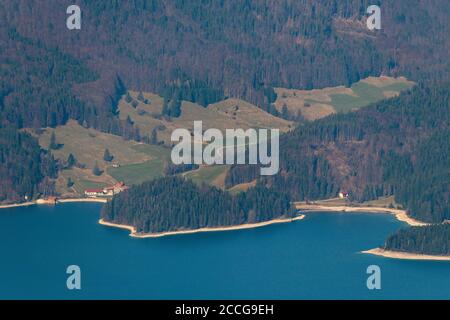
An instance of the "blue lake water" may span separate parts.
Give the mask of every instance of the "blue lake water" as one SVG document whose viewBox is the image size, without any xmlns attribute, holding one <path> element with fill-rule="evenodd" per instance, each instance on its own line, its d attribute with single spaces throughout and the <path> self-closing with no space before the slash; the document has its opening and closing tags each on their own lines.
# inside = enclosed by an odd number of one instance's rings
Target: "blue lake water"
<svg viewBox="0 0 450 320">
<path fill-rule="evenodd" d="M 54 206 L 35 206 L 0 210 L 0 298 L 7 299 L 225 299 L 404 299 L 450 299 L 450 262 L 395 260 L 357 253 L 380 245 L 389 234 L 405 225 L 389 215 L 355 214 L 314 214 L 301 221 L 255 229 L 173 236 L 155 239 L 136 239 L 129 237 L 127 231 L 103 226 L 97 223 L 101 205 L 94 203 L 75 203 Z M 66 267 L 77 264 L 81 269 L 81 291 L 71 291 L 66 288 Z M 366 270 L 369 265 L 380 265 L 382 289 L 371 291 L 366 288 Z"/>
</svg>

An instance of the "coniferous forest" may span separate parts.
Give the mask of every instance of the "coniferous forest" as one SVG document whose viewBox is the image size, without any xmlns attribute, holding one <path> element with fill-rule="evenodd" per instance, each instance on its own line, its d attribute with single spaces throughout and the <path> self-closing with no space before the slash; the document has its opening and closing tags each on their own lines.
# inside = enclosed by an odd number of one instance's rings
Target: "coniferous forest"
<svg viewBox="0 0 450 320">
<path fill-rule="evenodd" d="M 388 250 L 433 255 L 450 255 L 450 223 L 442 224 L 421 227 L 414 227 L 402 230 L 388 238 L 384 248 Z"/>
<path fill-rule="evenodd" d="M 267 221 L 276 218 L 285 218 L 294 217 L 296 211 L 291 206 L 290 199 L 287 195 L 279 193 L 275 190 L 259 185 L 245 193 L 240 193 L 234 196 L 218 189 L 204 185 L 199 187 L 190 181 L 175 177 L 169 177 L 145 183 L 117 196 L 103 207 L 101 217 L 107 221 L 123 224 L 136 226 L 137 232 L 152 233 L 209 227 L 229 226 Z"/>
<path fill-rule="evenodd" d="M 19 132 L 11 128 L 0 128 L 0 201 L 19 202 L 23 202 L 27 200 L 31 200 L 38 195 L 50 195 L 54 194 L 54 190 L 52 178 L 56 178 L 57 171 L 57 167 L 52 155 L 40 149 L 36 141 L 28 134 L 23 132 Z"/>
</svg>

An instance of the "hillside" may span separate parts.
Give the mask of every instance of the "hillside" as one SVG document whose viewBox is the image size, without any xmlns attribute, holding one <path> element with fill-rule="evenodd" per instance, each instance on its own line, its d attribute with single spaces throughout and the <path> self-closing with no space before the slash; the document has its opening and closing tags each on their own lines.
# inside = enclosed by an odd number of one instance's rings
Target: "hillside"
<svg viewBox="0 0 450 320">
<path fill-rule="evenodd" d="M 389 99 L 352 113 L 336 115 L 304 125 L 283 136 L 280 142 L 280 175 L 262 179 L 266 184 L 288 193 L 296 200 L 305 200 L 333 198 L 341 191 L 349 193 L 352 201 L 368 201 L 384 196 L 394 195 L 396 202 L 404 206 L 412 216 L 420 220 L 431 222 L 441 222 L 449 218 L 449 191 L 450 136 L 449 123 L 450 115 L 449 100 L 450 92 L 448 83 L 434 84 L 430 86 L 420 85 L 411 91 L 396 98 Z M 256 166 L 234 166 L 228 174 L 226 182 L 227 187 L 251 181 L 258 177 Z"/>
<path fill-rule="evenodd" d="M 2 3 L 0 13 L 1 60 L 6 62 L 7 76 L 2 77 L 2 96 L 17 96 L 19 100 L 5 98 L 5 104 L 19 125 L 27 125 L 35 119 L 35 125 L 45 126 L 63 122 L 70 117 L 107 132 L 122 133 L 120 125 L 114 117 L 118 97 L 125 88 L 157 93 L 163 97 L 165 89 L 189 87 L 193 93 L 188 100 L 204 105 L 216 102 L 225 97 L 239 98 L 267 109 L 275 99 L 273 88 L 292 88 L 308 90 L 343 85 L 348 86 L 369 76 L 390 75 L 403 75 L 414 81 L 442 77 L 448 71 L 449 35 L 448 16 L 450 3 L 446 0 L 436 0 L 432 5 L 418 0 L 378 1 L 383 9 L 383 30 L 370 33 L 365 26 L 366 8 L 372 3 L 367 0 L 340 1 L 336 0 L 278 1 L 217 1 L 134 0 L 109 3 L 79 0 L 83 15 L 83 32 L 72 32 L 65 28 L 67 2 L 62 0 L 17 0 Z M 29 117 L 30 111 L 45 107 L 49 111 L 46 117 Z M 35 77 L 32 84 L 25 81 L 31 72 Z M 38 82 L 45 91 L 33 90 Z M 18 101 L 35 101 L 32 105 Z"/>
<path fill-rule="evenodd" d="M 36 136 L 42 149 L 50 151 L 59 164 L 60 169 L 55 185 L 57 193 L 64 196 L 78 196 L 83 194 L 85 189 L 111 186 L 117 182 L 122 181 L 129 185 L 136 184 L 162 176 L 164 164 L 168 159 L 169 150 L 159 146 L 152 146 L 125 139 L 119 136 L 108 134 L 92 129 L 82 127 L 74 121 L 70 121 L 65 125 L 40 131 Z M 49 150 L 50 141 L 53 133 L 58 145 L 56 149 Z M 112 161 L 105 161 L 103 157 L 106 148 L 112 157 Z M 68 159 L 71 154 L 75 160 L 74 165 L 68 166 Z M 92 174 L 95 165 L 101 170 L 99 175 Z M 68 186 L 69 179 L 73 182 L 73 186 Z"/>
<path fill-rule="evenodd" d="M 268 125 L 264 120 L 259 123 L 262 114 L 252 111 L 244 115 L 249 108 L 245 101 L 270 113 L 275 113 L 277 95 L 274 88 L 289 90 L 309 90 L 342 86 L 353 91 L 359 88 L 352 85 L 370 76 L 404 76 L 415 82 L 448 78 L 449 65 L 448 16 L 450 3 L 446 0 L 437 0 L 432 3 L 417 0 L 377 1 L 383 9 L 383 29 L 371 33 L 365 26 L 366 9 L 371 2 L 367 0 L 340 1 L 336 0 L 277 1 L 235 0 L 182 1 L 136 0 L 111 2 L 79 0 L 83 19 L 81 31 L 69 31 L 65 26 L 67 2 L 63 0 L 18 0 L 0 2 L 0 127 L 18 130 L 25 128 L 36 129 L 63 126 L 72 118 L 82 127 L 121 136 L 126 140 L 144 141 L 154 128 L 171 128 L 171 121 L 156 121 L 150 116 L 131 115 L 129 122 L 118 104 L 127 91 L 154 93 L 166 100 L 183 101 L 185 122 L 201 116 L 213 125 Z M 332 113 L 337 108 L 345 111 L 373 101 L 370 95 L 356 97 L 338 96 L 337 100 L 310 109 L 311 115 L 302 109 L 302 117 L 311 119 Z M 17 199 L 16 193 L 23 188 L 31 191 L 33 197 L 38 195 L 40 180 L 21 181 L 6 200 Z M 130 174 L 137 180 L 141 175 L 142 164 L 128 172 L 115 169 L 118 179 Z M 162 141 L 167 141 L 168 131 L 157 132 Z M 226 100 L 225 106 L 200 109 Z M 270 118 L 275 126 L 286 127 L 278 119 Z M 19 145 L 23 154 L 29 151 L 28 146 Z M 2 169 L 8 171 L 5 164 Z"/>
<path fill-rule="evenodd" d="M 276 117 L 264 111 L 249 103 L 236 99 L 228 99 L 207 106 L 206 108 L 198 104 L 186 101 L 180 101 L 180 115 L 177 117 L 168 117 L 162 114 L 163 110 L 164 98 L 154 94 L 143 92 L 142 94 L 144 101 L 138 99 L 139 93 L 131 91 L 128 96 L 132 98 L 127 102 L 126 95 L 120 100 L 118 110 L 120 119 L 126 121 L 128 117 L 133 123 L 136 128 L 139 128 L 140 136 L 150 141 L 153 131 L 156 131 L 156 140 L 151 143 L 162 143 L 169 147 L 174 143 L 170 141 L 171 133 L 178 128 L 184 128 L 193 130 L 194 121 L 203 121 L 203 129 L 216 128 L 224 132 L 228 128 L 240 128 L 244 129 L 255 128 L 276 128 L 284 132 L 289 130 L 294 127 L 293 123 Z"/>
<path fill-rule="evenodd" d="M 29 201 L 40 195 L 51 195 L 55 192 L 52 178 L 56 178 L 57 170 L 56 164 L 51 154 L 40 149 L 36 141 L 28 134 L 24 132 L 19 132 L 10 128 L 0 128 L 0 203 L 21 202 Z"/>
<path fill-rule="evenodd" d="M 152 93 L 140 93 L 132 91 L 120 98 L 117 113 L 120 120 L 129 124 L 129 128 L 137 131 L 134 136 L 139 136 L 145 143 L 125 139 L 119 136 L 105 133 L 83 126 L 72 120 L 63 125 L 43 130 L 28 130 L 38 138 L 41 148 L 52 152 L 53 156 L 61 163 L 61 168 L 56 184 L 56 192 L 62 196 L 82 195 L 87 188 L 96 188 L 111 185 L 121 180 L 129 185 L 139 184 L 145 181 L 164 176 L 163 167 L 169 162 L 170 149 L 165 147 L 174 145 L 170 140 L 171 132 L 178 128 L 193 128 L 193 121 L 203 121 L 204 129 L 211 128 L 218 128 L 224 131 L 228 128 L 275 128 L 285 131 L 292 129 L 293 123 L 276 117 L 246 102 L 236 99 L 229 99 L 210 105 L 206 108 L 194 103 L 183 101 L 181 107 L 181 113 L 179 117 L 167 117 L 162 115 L 164 98 Z M 230 166 L 222 166 L 217 168 L 202 166 L 198 171 L 184 175 L 199 184 L 205 183 L 224 188 L 225 175 Z M 49 150 L 50 138 L 54 133 L 59 147 L 54 150 Z M 68 168 L 64 167 L 70 154 L 76 158 L 77 164 Z M 103 154 L 106 149 L 113 155 L 113 161 L 104 161 Z M 95 164 L 100 169 L 101 174 L 97 176 L 92 173 Z M 68 188 L 69 179 L 74 183 Z"/>
</svg>

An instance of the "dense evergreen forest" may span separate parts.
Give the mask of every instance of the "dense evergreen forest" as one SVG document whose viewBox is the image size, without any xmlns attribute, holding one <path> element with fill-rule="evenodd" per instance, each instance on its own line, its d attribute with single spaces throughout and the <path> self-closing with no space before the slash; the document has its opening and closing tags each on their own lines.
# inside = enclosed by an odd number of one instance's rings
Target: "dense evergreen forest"
<svg viewBox="0 0 450 320">
<path fill-rule="evenodd" d="M 188 164 L 174 165 L 174 164 L 170 162 L 166 162 L 164 165 L 163 172 L 166 176 L 172 176 L 180 174 L 186 172 L 198 169 L 200 165 L 194 164 Z"/>
<path fill-rule="evenodd" d="M 434 225 L 420 227 L 414 227 L 402 230 L 388 238 L 385 245 L 384 249 L 388 250 L 404 252 L 408 252 L 433 255 L 450 255 L 450 223 Z"/>
<path fill-rule="evenodd" d="M 403 75 L 416 81 L 425 78 L 437 78 L 448 69 L 449 35 L 448 14 L 450 7 L 448 0 L 436 0 L 431 4 L 417 0 L 382 1 L 356 0 L 306 0 L 302 1 L 210 0 L 182 0 L 78 1 L 83 15 L 81 31 L 69 31 L 65 26 L 67 0 L 19 0 L 3 2 L 0 6 L 1 39 L 9 42 L 12 31 L 70 55 L 95 72 L 95 80 L 81 71 L 72 70 L 70 78 L 84 81 L 74 87 L 74 94 L 97 111 L 102 129 L 109 129 L 105 123 L 117 90 L 116 82 L 118 77 L 128 89 L 157 92 L 162 96 L 179 97 L 205 105 L 226 96 L 240 98 L 268 109 L 273 99 L 273 87 L 287 87 L 308 89 L 351 84 L 370 75 L 390 74 Z M 382 7 L 383 30 L 371 32 L 365 27 L 366 8 L 376 3 Z M 68 100 L 72 94 L 66 90 L 61 93 Z M 17 55 L 14 51 L 4 51 L 8 57 Z M 91 110 L 85 116 L 92 122 Z M 23 79 L 25 75 L 18 73 L 17 77 Z"/>
<path fill-rule="evenodd" d="M 116 196 L 113 200 L 104 206 L 101 215 L 103 219 L 111 222 L 136 226 L 138 232 L 151 233 L 208 227 L 228 226 L 265 221 L 281 217 L 291 217 L 295 216 L 295 209 L 291 208 L 290 198 L 286 195 L 269 188 L 259 185 L 245 193 L 241 193 L 235 196 L 215 188 L 204 185 L 199 187 L 190 181 L 175 177 L 168 177 L 144 183 Z"/>
<path fill-rule="evenodd" d="M 53 182 L 48 178 L 55 178 L 57 173 L 56 168 L 56 164 L 52 156 L 46 152 L 42 151 L 36 141 L 28 134 L 23 132 L 19 132 L 13 128 L 0 128 L 0 201 L 4 201 L 19 202 L 27 200 L 32 200 L 37 194 L 50 195 L 54 193 Z"/>
<path fill-rule="evenodd" d="M 412 216 L 424 221 L 438 223 L 450 218 L 450 170 L 450 83 L 446 82 L 441 84 L 421 85 L 397 98 L 389 99 L 354 113 L 333 116 L 300 126 L 294 131 L 283 136 L 280 142 L 280 175 L 261 179 L 265 184 L 287 193 L 295 200 L 309 200 L 335 197 L 339 191 L 349 192 L 352 200 L 360 201 L 373 200 L 380 196 L 395 195 L 396 201 L 404 206 Z M 227 176 L 227 187 L 240 183 L 251 181 L 258 177 L 258 170 L 253 166 L 235 166 Z"/>
<path fill-rule="evenodd" d="M 134 139 L 139 138 L 135 133 L 135 129 L 124 121 L 119 120 L 116 113 L 117 103 L 126 90 L 120 78 L 116 76 L 112 84 L 111 93 L 102 103 L 87 102 L 76 95 L 77 86 L 95 81 L 98 77 L 97 73 L 69 54 L 64 53 L 56 47 L 47 45 L 42 41 L 25 37 L 18 33 L 16 29 L 2 27 L 0 31 L 0 38 L 6 40 L 0 42 L 0 58 L 3 63 L 0 72 L 0 125 L 21 128 L 32 128 L 53 127 L 66 123 L 69 118 L 77 120 L 81 125 L 93 127 L 97 129 Z"/>
</svg>

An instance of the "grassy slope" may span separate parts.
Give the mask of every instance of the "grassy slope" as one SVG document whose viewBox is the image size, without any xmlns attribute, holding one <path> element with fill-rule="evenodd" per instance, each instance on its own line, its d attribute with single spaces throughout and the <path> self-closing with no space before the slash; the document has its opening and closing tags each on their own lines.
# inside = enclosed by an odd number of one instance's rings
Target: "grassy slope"
<svg viewBox="0 0 450 320">
<path fill-rule="evenodd" d="M 402 77 L 398 78 L 384 77 L 370 77 L 354 84 L 351 88 L 337 87 L 312 90 L 300 90 L 277 88 L 278 98 L 275 105 L 280 112 L 284 104 L 292 114 L 299 112 L 308 120 L 315 120 L 336 112 L 341 113 L 347 112 L 364 107 L 370 104 L 381 100 L 387 97 L 392 97 L 397 95 L 402 91 L 406 90 L 412 87 L 414 83 Z"/>
<path fill-rule="evenodd" d="M 140 129 L 143 135 L 149 135 L 155 127 L 159 126 L 164 129 L 158 131 L 158 139 L 167 145 L 171 145 L 170 136 L 173 130 L 180 128 L 192 129 L 194 121 L 203 121 L 203 129 L 216 128 L 222 131 L 228 128 L 240 128 L 244 129 L 253 128 L 277 128 L 283 131 L 287 131 L 293 126 L 291 122 L 275 117 L 262 110 L 255 106 L 238 99 L 228 99 L 209 106 L 205 108 L 197 104 L 184 101 L 182 104 L 182 115 L 178 118 L 174 118 L 169 121 L 160 117 L 163 101 L 161 97 L 150 93 L 143 93 L 144 97 L 150 100 L 149 104 L 139 102 L 138 106 L 135 108 L 123 99 L 119 102 L 120 119 L 125 119 L 129 116 L 132 120 Z M 130 92 L 130 95 L 136 100 L 137 92 Z"/>
<path fill-rule="evenodd" d="M 132 148 L 138 152 L 149 155 L 153 158 L 145 162 L 125 165 L 118 168 L 108 167 L 107 173 L 119 181 L 123 181 L 128 185 L 141 183 L 145 181 L 154 179 L 163 176 L 164 161 L 169 161 L 169 150 L 159 146 L 143 145 L 137 145 Z"/>
<path fill-rule="evenodd" d="M 70 121 L 65 125 L 54 129 L 50 128 L 45 130 L 38 136 L 41 147 L 48 149 L 51 133 L 54 132 L 60 149 L 51 151 L 57 159 L 66 160 L 71 152 L 86 168 L 75 168 L 62 170 L 56 182 L 57 190 L 61 195 L 81 195 L 88 188 L 99 188 L 111 185 L 119 181 L 123 181 L 128 185 L 137 184 L 163 176 L 164 163 L 170 160 L 170 149 L 160 146 L 142 144 L 132 141 L 127 141 L 120 137 L 102 133 L 96 130 L 83 128 L 74 121 Z M 224 178 L 229 166 L 222 166 L 202 167 L 197 171 L 185 173 L 186 177 L 199 184 L 205 183 L 224 188 Z M 103 152 L 107 147 L 114 158 L 111 164 L 103 160 Z M 103 172 L 99 177 L 92 174 L 92 168 L 96 162 Z M 67 182 L 69 178 L 74 182 L 73 187 L 67 188 Z M 118 163 L 121 167 L 113 168 L 112 163 Z"/>
<path fill-rule="evenodd" d="M 230 167 L 229 165 L 217 165 L 215 166 L 207 166 L 201 167 L 197 170 L 187 173 L 184 176 L 189 179 L 191 179 L 194 183 L 199 184 L 205 183 L 211 185 L 215 186 L 219 188 L 224 188 L 224 179 L 226 174 Z"/>
<path fill-rule="evenodd" d="M 66 125 L 51 129 L 46 129 L 39 137 L 39 142 L 42 147 L 47 149 L 49 144 L 51 134 L 54 130 L 60 149 L 51 151 L 57 159 L 66 160 L 71 152 L 79 162 L 85 165 L 86 169 L 74 168 L 61 171 L 56 184 L 58 192 L 65 195 L 74 194 L 82 194 L 85 189 L 101 187 L 113 184 L 118 181 L 123 181 L 129 184 L 137 184 L 149 179 L 152 179 L 161 175 L 163 169 L 164 161 L 168 156 L 169 150 L 160 146 L 153 146 L 141 144 L 133 141 L 127 141 L 120 137 L 81 127 L 75 121 L 69 121 Z M 103 153 L 107 147 L 114 157 L 111 163 L 103 161 Z M 92 174 L 92 168 L 96 162 L 103 173 L 100 177 Z M 75 185 L 71 188 L 67 188 L 67 181 L 70 177 Z M 112 168 L 113 163 L 121 164 L 119 168 Z"/>
</svg>

